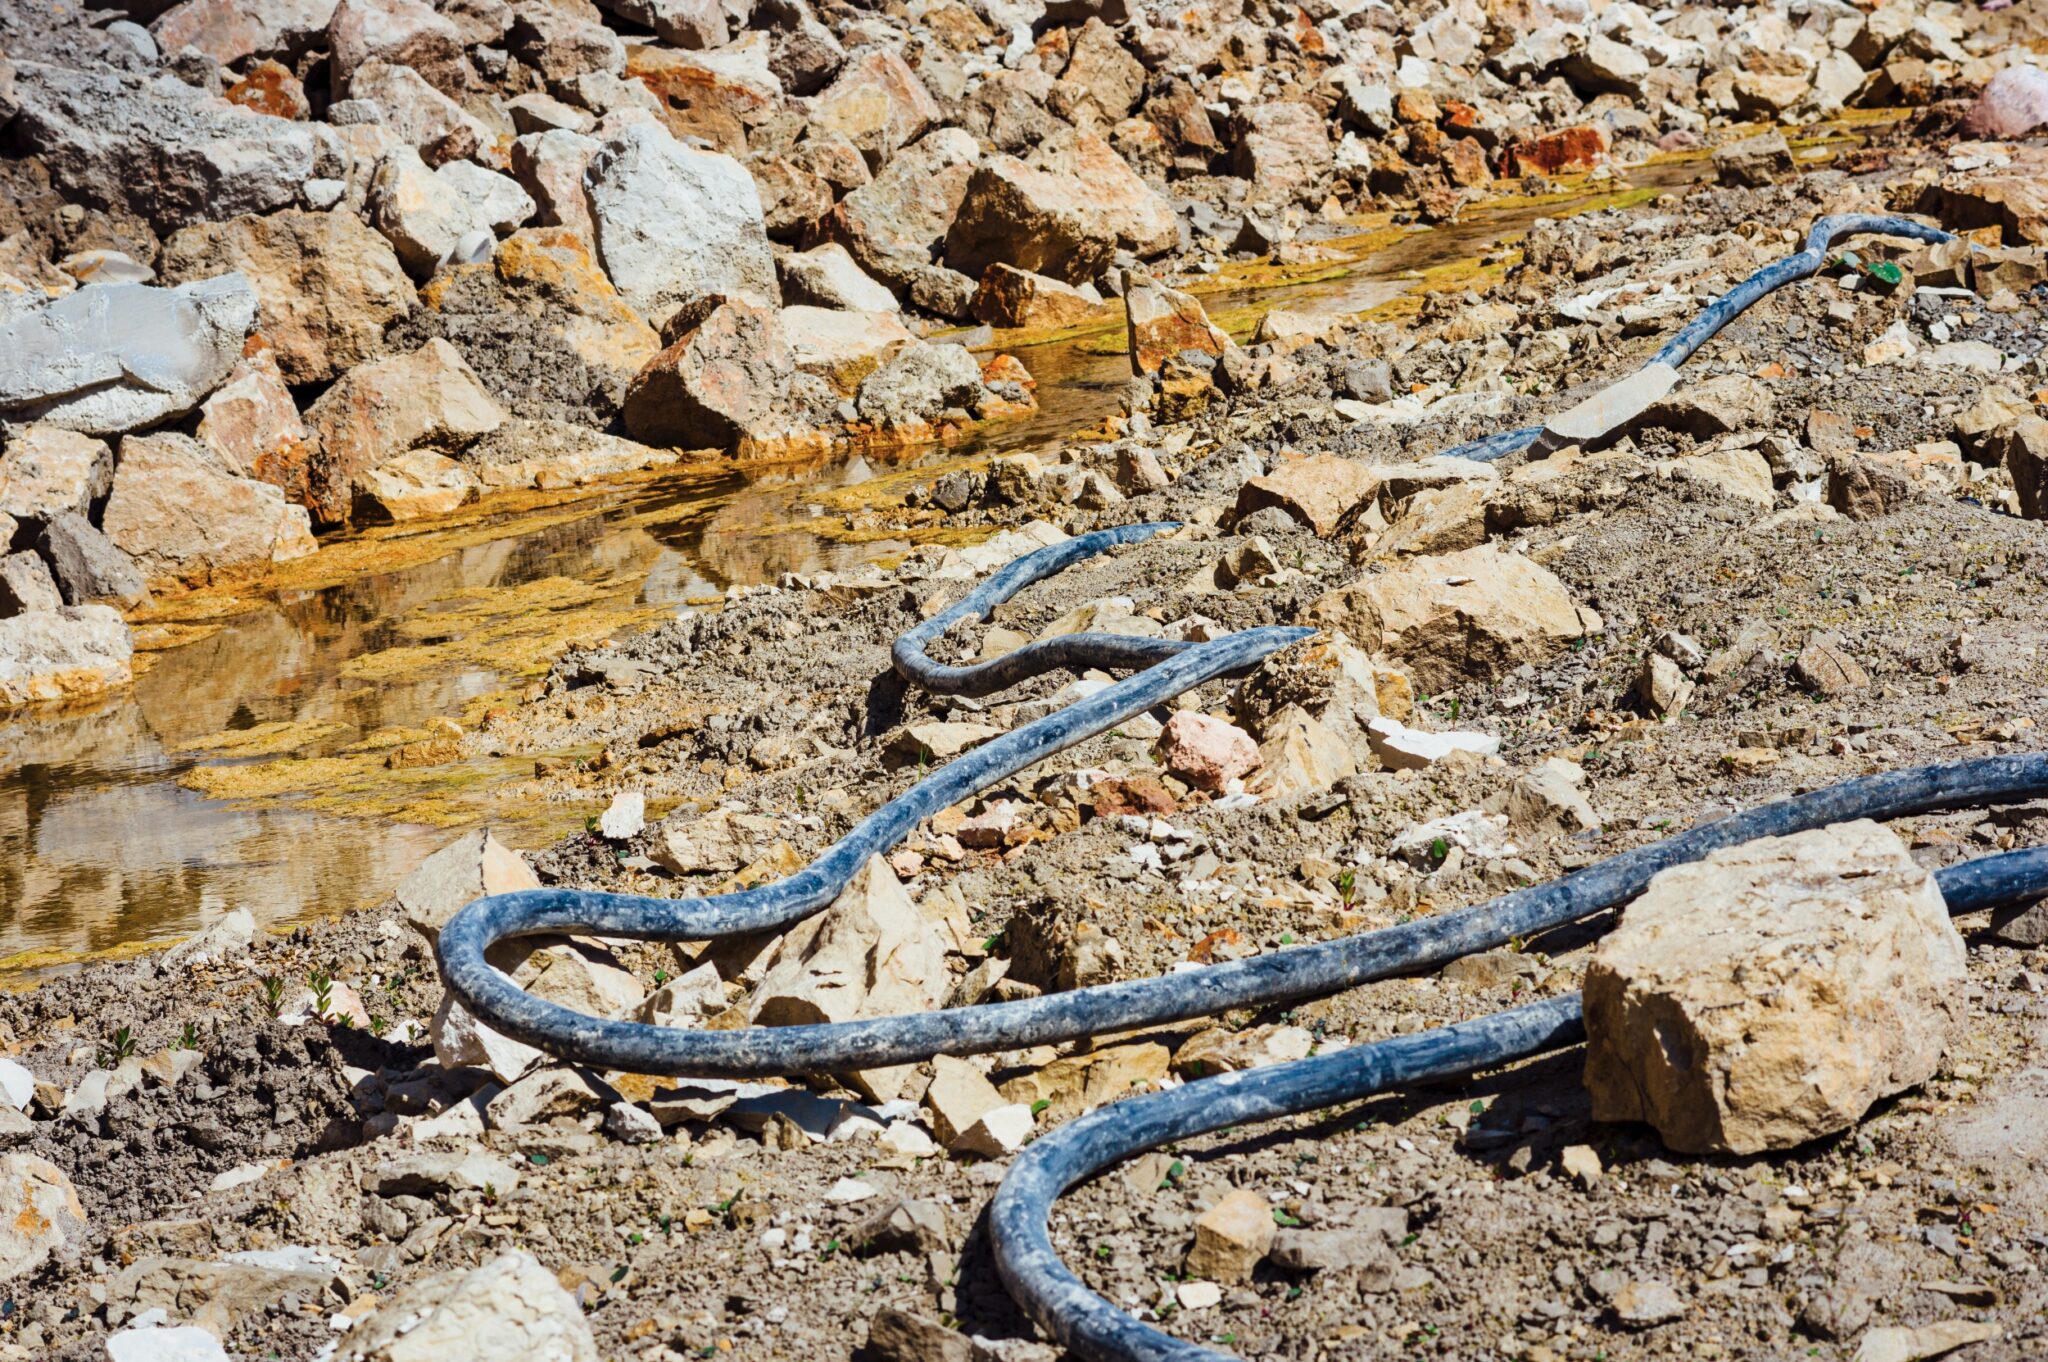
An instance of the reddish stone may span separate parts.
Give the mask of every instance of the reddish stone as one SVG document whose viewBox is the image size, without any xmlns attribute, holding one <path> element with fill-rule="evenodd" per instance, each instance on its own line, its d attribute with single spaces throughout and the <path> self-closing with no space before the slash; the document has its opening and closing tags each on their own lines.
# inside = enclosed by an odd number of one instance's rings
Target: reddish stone
<svg viewBox="0 0 2048 1362">
<path fill-rule="evenodd" d="M 1140 774 L 1119 778 L 1109 778 L 1096 781 L 1090 788 L 1093 815 L 1097 817 L 1110 817 L 1122 815 L 1168 815 L 1177 811 L 1177 803 L 1159 778 Z"/>
<path fill-rule="evenodd" d="M 1263 762 L 1257 744 L 1247 732 L 1223 720 L 1189 709 L 1176 712 L 1167 722 L 1159 742 L 1160 758 L 1168 770 L 1195 788 L 1216 792 L 1258 769 Z"/>
<path fill-rule="evenodd" d="M 302 84 L 287 67 L 274 60 L 264 60 L 254 65 L 247 76 L 227 89 L 223 96 L 230 102 L 259 113 L 294 121 L 302 121 L 310 118 L 310 106 Z"/>
<path fill-rule="evenodd" d="M 1435 125 L 1440 117 L 1440 108 L 1431 96 L 1419 90 L 1405 90 L 1396 96 L 1394 103 L 1394 113 L 1398 122 L 1409 125 Z"/>
<path fill-rule="evenodd" d="M 1475 138 L 1461 137 L 1450 142 L 1444 148 L 1440 158 L 1447 177 L 1452 185 L 1463 188 L 1484 185 L 1493 179 L 1482 148 Z"/>
<path fill-rule="evenodd" d="M 1515 177 L 1536 173 L 1549 175 L 1569 171 L 1591 169 L 1604 159 L 1611 147 L 1607 131 L 1596 125 L 1579 125 L 1518 142 L 1509 149 L 1507 156 L 1508 174 Z"/>
<path fill-rule="evenodd" d="M 1475 106 L 1455 101 L 1446 101 L 1442 106 L 1442 115 L 1441 126 L 1447 131 L 1471 131 L 1479 128 L 1479 112 Z"/>
</svg>

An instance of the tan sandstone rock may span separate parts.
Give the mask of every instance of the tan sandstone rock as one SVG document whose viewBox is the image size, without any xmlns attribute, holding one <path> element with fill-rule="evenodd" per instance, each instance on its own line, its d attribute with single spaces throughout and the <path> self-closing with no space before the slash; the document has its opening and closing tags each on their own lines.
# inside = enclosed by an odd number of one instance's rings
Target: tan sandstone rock
<svg viewBox="0 0 2048 1362">
<path fill-rule="evenodd" d="M 1724 849 L 1699 862 L 1662 871 L 1598 947 L 1586 975 L 1587 1083 L 1597 1120 L 1646 1120 L 1677 1151 L 1746 1153 L 1790 1147 L 1849 1128 L 1879 1099 L 1931 1077 L 1962 1004 L 1966 952 L 1934 880 L 1891 831 L 1865 820 Z"/>
</svg>

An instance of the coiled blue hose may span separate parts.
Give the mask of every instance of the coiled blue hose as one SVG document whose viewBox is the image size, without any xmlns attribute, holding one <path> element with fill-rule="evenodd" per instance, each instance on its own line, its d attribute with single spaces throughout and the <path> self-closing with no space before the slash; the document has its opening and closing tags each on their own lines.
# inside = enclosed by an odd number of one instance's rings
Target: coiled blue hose
<svg viewBox="0 0 2048 1362">
<path fill-rule="evenodd" d="M 486 960 L 498 941 L 557 932 L 655 940 L 705 940 L 789 927 L 827 906 L 869 858 L 897 844 L 924 818 L 1211 679 L 1247 669 L 1313 631 L 1268 626 L 1201 643 L 1086 633 L 1045 640 L 971 667 L 937 664 L 926 650 L 959 622 L 982 618 L 1026 587 L 1090 557 L 1174 527 L 1149 523 L 1086 534 L 1016 559 L 950 608 L 899 637 L 891 656 L 903 679 L 939 693 L 986 695 L 1057 668 L 1140 669 L 1120 682 L 961 756 L 871 814 L 803 871 L 776 883 L 714 897 L 679 900 L 554 888 L 491 896 L 468 905 L 439 933 L 439 963 L 450 994 L 494 1029 L 567 1061 L 646 1074 L 742 1077 L 844 1071 L 1071 1040 L 1323 996 L 1398 973 L 1422 970 L 1627 903 L 1659 871 L 1723 847 L 1857 818 L 1888 819 L 1935 810 L 2020 801 L 2048 793 L 2048 755 L 1996 757 L 1859 778 L 1732 816 L 1484 904 L 1387 929 L 1169 975 L 1004 1003 L 834 1024 L 723 1031 L 684 1030 L 591 1017 L 527 994 Z M 1217 1359 L 1225 1356 L 1152 1330 L 1091 1293 L 1055 1256 L 1045 1226 L 1052 1202 L 1069 1187 L 1122 1157 L 1223 1126 L 1327 1107 L 1411 1082 L 1501 1064 L 1583 1039 L 1575 995 L 1304 1061 L 1200 1080 L 1163 1093 L 1125 1099 L 1060 1127 L 1020 1154 L 991 1206 L 994 1258 L 1007 1289 L 1042 1328 L 1081 1355 L 1102 1359 Z M 1803 251 L 1760 270 L 1682 329 L 1651 361 L 1679 365 L 1740 312 L 1773 289 L 1818 271 L 1833 240 L 1855 231 L 1941 241 L 1950 235 L 1903 219 L 1855 215 L 1817 221 Z M 2036 898 L 2048 882 L 2048 850 L 1982 859 L 1941 873 L 1941 888 L 1956 912 Z M 1506 432 L 1446 452 L 1458 457 L 1497 458 L 1530 445 L 1542 428 Z"/>
</svg>

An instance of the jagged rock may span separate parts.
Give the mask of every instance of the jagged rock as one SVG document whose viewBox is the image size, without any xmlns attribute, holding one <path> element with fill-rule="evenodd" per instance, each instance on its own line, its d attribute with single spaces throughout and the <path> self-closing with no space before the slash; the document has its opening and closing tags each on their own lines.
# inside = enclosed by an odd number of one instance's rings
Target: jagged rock
<svg viewBox="0 0 2048 1362">
<path fill-rule="evenodd" d="M 1246 1282 L 1273 1243 L 1278 1228 L 1270 1202 L 1250 1188 L 1237 1188 L 1226 1194 L 1196 1220 L 1194 1242 L 1187 1254 L 1185 1265 L 1188 1276 L 1223 1283 Z"/>
<path fill-rule="evenodd" d="M 107 606 L 87 604 L 23 614 L 0 620 L 0 708 L 87 699 L 127 684 L 131 679 L 132 641 L 120 615 Z"/>
<path fill-rule="evenodd" d="M 787 303 L 854 312 L 892 313 L 898 310 L 897 300 L 890 291 L 861 270 L 843 245 L 830 241 L 805 252 L 784 256 L 778 262 Z"/>
<path fill-rule="evenodd" d="M 55 300 L 0 328 L 0 408 L 19 421 L 39 421 L 90 434 L 115 434 L 152 425 L 191 411 L 226 377 L 238 359 L 257 312 L 256 297 L 246 277 L 230 274 L 169 289 L 140 284 L 94 285 Z"/>
<path fill-rule="evenodd" d="M 563 89 L 581 77 L 593 74 L 619 76 L 627 69 L 627 56 L 623 42 L 586 7 L 580 14 L 563 6 L 525 6 L 516 11 L 505 40 L 508 51 L 533 70 L 552 88 Z"/>
<path fill-rule="evenodd" d="M 1532 449 L 1538 455 L 1556 452 L 1571 446 L 1597 450 L 1619 437 L 1643 412 L 1668 393 L 1677 383 L 1678 371 L 1670 364 L 1652 363 L 1634 371 L 1548 420 Z"/>
<path fill-rule="evenodd" d="M 194 436 L 231 472 L 283 487 L 291 484 L 311 452 L 308 433 L 271 349 L 261 348 L 246 356 L 202 406 Z"/>
<path fill-rule="evenodd" d="M 596 230 L 584 188 L 584 172 L 603 144 L 574 130 L 558 128 L 528 133 L 515 139 L 510 152 L 511 173 L 536 204 L 535 222 L 544 226 L 560 226 L 576 232 L 587 241 L 596 241 Z"/>
<path fill-rule="evenodd" d="M 1357 759 L 1352 745 L 1300 707 L 1288 706 L 1271 717 L 1262 729 L 1260 790 L 1277 799 L 1297 798 L 1323 790 L 1357 771 Z"/>
<path fill-rule="evenodd" d="M 1104 141 L 1088 134 L 1076 133 L 1042 143 L 1029 162 L 1005 155 L 990 156 L 974 169 L 946 238 L 945 260 L 951 268 L 977 278 L 992 264 L 1003 263 L 1078 285 L 1099 276 L 1120 245 L 1142 256 L 1155 255 L 1176 243 L 1179 229 L 1171 210 Z"/>
<path fill-rule="evenodd" d="M 1768 388 L 1760 381 L 1743 374 L 1726 374 L 1682 387 L 1650 403 L 1638 417 L 1628 423 L 1628 429 L 1661 428 L 1682 432 L 1697 440 L 1769 426 L 1775 414 L 1775 402 Z"/>
<path fill-rule="evenodd" d="M 1225 721 L 1193 710 L 1176 711 L 1165 724 L 1158 743 L 1161 762 L 1170 772 L 1200 789 L 1221 792 L 1231 781 L 1243 778 L 1260 767 L 1260 751 L 1249 733 Z"/>
<path fill-rule="evenodd" d="M 0 513 L 34 528 L 68 512 L 82 516 L 110 490 L 113 473 L 112 451 L 104 441 L 54 425 L 32 424 L 18 431 L 0 455 Z M 0 550 L 8 541 L 0 538 Z"/>
<path fill-rule="evenodd" d="M 672 816 L 661 825 L 658 840 L 649 853 L 654 862 L 675 874 L 731 873 L 759 858 L 772 841 L 777 827 L 774 820 L 752 815 L 737 815 L 722 810 L 694 819 Z"/>
<path fill-rule="evenodd" d="M 632 380 L 662 346 L 657 334 L 612 286 L 597 262 L 587 239 L 561 227 L 520 229 L 505 240 L 488 263 L 444 267 L 421 291 L 422 307 L 386 337 L 394 345 L 438 335 L 461 351 L 480 381 L 508 411 L 524 417 L 606 425 L 619 411 Z"/>
<path fill-rule="evenodd" d="M 333 129 L 255 113 L 176 82 L 18 61 L 14 64 L 13 103 L 19 106 L 9 132 L 23 150 L 41 156 L 55 184 L 73 202 L 136 213 L 165 233 L 199 220 L 266 213 L 298 205 L 308 182 L 345 177 L 348 157 Z"/>
<path fill-rule="evenodd" d="M 932 1060 L 933 1078 L 924 1095 L 923 1104 L 930 1114 L 934 1133 L 940 1143 L 949 1145 L 963 1137 L 983 1116 L 1013 1100 L 998 1090 L 981 1070 L 966 1060 L 939 1054 Z"/>
<path fill-rule="evenodd" d="M 894 1306 L 884 1306 L 870 1320 L 864 1352 L 880 1362 L 975 1362 L 973 1346 L 968 1336 L 939 1322 Z"/>
<path fill-rule="evenodd" d="M 131 560 L 82 515 L 68 512 L 57 515 L 46 525 L 36 544 L 44 558 L 48 560 L 66 602 L 74 606 L 107 600 L 127 610 L 149 600 L 148 585 Z"/>
<path fill-rule="evenodd" d="M 1267 658 L 1239 689 L 1238 718 L 1270 742 L 1281 730 L 1280 716 L 1292 708 L 1314 719 L 1352 753 L 1366 750 L 1368 725 L 1380 716 L 1375 668 L 1367 655 L 1343 632 L 1325 632 Z"/>
<path fill-rule="evenodd" d="M 1393 718 L 1383 716 L 1368 723 L 1368 736 L 1372 752 L 1388 770 L 1423 769 L 1461 753 L 1479 757 L 1493 756 L 1500 749 L 1500 739 L 1493 735 L 1471 732 L 1431 732 L 1409 726 Z"/>
<path fill-rule="evenodd" d="M 631 22 L 653 30 L 664 43 L 688 50 L 709 50 L 723 47 L 728 39 L 727 19 L 723 8 L 714 0 L 602 0 L 603 8 Z"/>
<path fill-rule="evenodd" d="M 1994 460 L 2002 463 L 2009 470 L 2019 499 L 2022 517 L 2037 520 L 2048 519 L 2048 421 L 2028 414 L 1992 437 L 1986 445 Z"/>
<path fill-rule="evenodd" d="M 871 858 L 827 909 L 788 931 L 767 961 L 761 983 L 746 1007 L 751 1024 L 769 1026 L 830 1022 L 913 1013 L 936 1007 L 949 980 L 939 935 L 909 900 L 888 865 L 879 856 Z M 879 1101 L 896 1097 L 909 1077 L 907 1065 L 854 1075 L 865 1091 Z"/>
<path fill-rule="evenodd" d="M 506 415 L 452 345 L 436 338 L 413 352 L 358 366 L 341 377 L 304 414 L 319 448 L 305 468 L 305 480 L 286 489 L 324 525 L 347 520 L 357 479 L 369 471 L 411 450 L 428 449 L 443 453 L 457 452 L 505 422 Z"/>
<path fill-rule="evenodd" d="M 1281 460 L 1271 473 L 1249 479 L 1239 489 L 1233 514 L 1238 520 L 1268 507 L 1275 507 L 1322 538 L 1330 536 L 1360 507 L 1377 496 L 1384 482 L 1381 468 L 1331 454 Z"/>
<path fill-rule="evenodd" d="M 842 393 L 853 394 L 876 369 L 908 349 L 922 344 L 894 309 L 880 312 L 843 311 L 818 307 L 794 306 L 783 309 L 779 319 L 796 369 L 823 379 Z"/>
<path fill-rule="evenodd" d="M 350 211 L 308 212 L 290 210 L 269 216 L 241 216 L 225 222 L 199 224 L 180 231 L 164 244 L 162 271 L 167 283 L 188 283 L 234 270 L 250 281 L 258 300 L 255 328 L 269 344 L 287 383 L 321 383 L 384 352 L 383 330 L 417 305 L 415 291 L 387 240 Z"/>
<path fill-rule="evenodd" d="M 488 828 L 469 832 L 427 858 L 397 885 L 394 895 L 408 922 L 432 944 L 443 926 L 468 902 L 489 895 L 541 888 L 539 881 L 518 853 L 497 840 Z"/>
<path fill-rule="evenodd" d="M 458 1269 L 429 1277 L 402 1288 L 389 1302 L 360 1320 L 344 1337 L 335 1362 L 486 1362 L 509 1357 L 530 1358 L 537 1362 L 598 1362 L 599 1353 L 580 1306 L 545 1266 L 521 1250 L 494 1259 L 473 1270 Z"/>
<path fill-rule="evenodd" d="M 82 1250 L 87 1227 L 86 1215 L 71 1181 L 54 1164 L 33 1154 L 16 1153 L 0 1156 L 0 1283 L 29 1275 L 53 1256 L 68 1257 Z"/>
<path fill-rule="evenodd" d="M 852 188 L 827 216 L 822 234 L 841 243 L 866 272 L 898 291 L 905 291 L 934 268 L 934 259 L 959 210 L 979 152 L 973 136 L 957 128 L 941 128 L 899 151 L 870 182 Z"/>
<path fill-rule="evenodd" d="M 205 584 L 233 572 L 303 557 L 316 549 L 305 508 L 289 504 L 277 486 L 235 475 L 198 441 L 173 433 L 126 437 L 102 524 L 109 540 L 132 558 L 144 576 Z"/>
<path fill-rule="evenodd" d="M 320 1299 L 336 1278 L 337 1260 L 324 1254 L 289 1249 L 240 1253 L 223 1260 L 210 1261 L 160 1255 L 144 1256 L 115 1273 L 107 1283 L 109 1322 L 119 1323 L 151 1309 L 173 1314 L 215 1334 L 228 1335 L 247 1320 L 278 1307 L 291 1297 Z"/>
<path fill-rule="evenodd" d="M 338 0 L 183 0 L 158 15 L 149 25 L 150 34 L 163 52 L 178 53 L 189 45 L 224 66 L 234 65 L 249 57 L 294 56 L 312 48 L 324 34 Z"/>
<path fill-rule="evenodd" d="M 359 1185 L 364 1192 L 383 1197 L 399 1196 L 438 1197 L 457 1192 L 481 1192 L 492 1189 L 497 1195 L 510 1195 L 523 1180 L 519 1165 L 478 1148 L 453 1151 L 416 1150 L 387 1157 L 361 1171 Z"/>
<path fill-rule="evenodd" d="M 862 419 L 885 428 L 907 428 L 934 421 L 948 408 L 968 409 L 978 404 L 981 387 L 981 366 L 963 346 L 918 343 L 900 351 L 861 382 L 855 402 Z"/>
<path fill-rule="evenodd" d="M 394 523 L 448 514 L 473 499 L 482 484 L 467 467 L 431 450 L 414 450 L 387 461 L 357 478 L 353 502 L 353 517 L 361 523 Z"/>
<path fill-rule="evenodd" d="M 745 441 L 766 441 L 791 430 L 790 387 L 797 366 L 774 310 L 736 297 L 720 303 L 710 314 L 649 360 L 630 385 L 622 408 L 625 425 L 634 438 L 648 444 L 689 448 L 735 448 Z"/>
<path fill-rule="evenodd" d="M 917 140 L 942 119 L 942 111 L 915 71 L 892 51 L 877 46 L 848 60 L 831 84 L 811 100 L 810 127 L 843 137 L 858 147 L 872 167 L 882 167 L 902 147 Z"/>
<path fill-rule="evenodd" d="M 1542 664 L 1572 641 L 1601 630 L 1599 615 L 1576 604 L 1557 577 L 1525 557 L 1488 546 L 1406 562 L 1324 595 L 1309 608 L 1309 623 L 1342 630 L 1368 650 L 1399 660 L 1422 689 L 1435 693 L 1468 678 L 1493 678 L 1523 663 Z"/>
<path fill-rule="evenodd" d="M 383 154 L 370 181 L 367 206 L 373 224 L 387 237 L 403 266 L 416 278 L 427 279 L 449 261 L 468 262 L 481 244 L 486 249 L 535 215 L 536 205 L 515 180 L 468 161 L 454 161 L 432 170 L 413 148 L 401 145 Z"/>
<path fill-rule="evenodd" d="M 1516 779 L 1501 804 L 1515 832 L 1537 836 L 1574 834 L 1600 826 L 1601 821 L 1584 792 L 1585 771 L 1578 765 L 1560 757 L 1550 757 Z"/>
<path fill-rule="evenodd" d="M 332 15 L 326 33 L 333 90 L 350 95 L 355 72 L 373 60 L 411 68 L 442 92 L 459 100 L 469 88 L 473 74 L 464 51 L 464 36 L 454 23 L 423 0 L 341 0 Z"/>
<path fill-rule="evenodd" d="M 1232 155 L 1233 170 L 1250 182 L 1251 193 L 1285 203 L 1313 188 L 1332 168 L 1334 157 L 1327 118 L 1309 104 L 1288 100 L 1259 101 L 1238 110 L 1234 117 L 1235 144 Z"/>
<path fill-rule="evenodd" d="M 559 489 L 579 486 L 618 475 L 675 462 L 674 454 L 577 425 L 554 421 L 535 421 L 513 418 L 465 449 L 462 460 L 486 489 L 519 488 Z"/>
<path fill-rule="evenodd" d="M 1000 263 L 990 265 L 983 273 L 970 306 L 975 320 L 994 326 L 1010 328 L 1058 328 L 1080 324 L 1098 315 L 1105 303 L 1092 287 L 1082 289 L 1050 277 Z"/>
<path fill-rule="evenodd" d="M 351 84 L 351 98 L 374 101 L 383 114 L 381 125 L 417 151 L 429 166 L 438 166 L 471 157 L 494 140 L 489 128 L 410 67 L 372 58 L 355 72 Z"/>
<path fill-rule="evenodd" d="M 1867 820 L 1721 849 L 1702 861 L 1662 871 L 1596 948 L 1585 983 L 1588 1042 L 1586 1078 L 1596 1120 L 1647 1120 L 1674 1150 L 1746 1154 L 1790 1147 L 1849 1128 L 1876 1100 L 1931 1077 L 1964 1006 L 1965 951 L 1930 872 L 1916 863 L 1895 834 Z"/>
<path fill-rule="evenodd" d="M 590 162 L 586 184 L 601 260 L 618 291 L 651 323 L 660 327 L 683 305 L 713 294 L 767 305 L 779 297 L 760 201 L 750 175 L 729 156 L 686 148 L 660 127 L 637 124 L 622 128 Z"/>
<path fill-rule="evenodd" d="M 1056 1060 L 1026 1074 L 1006 1079 L 998 1088 L 1004 1101 L 1027 1105 L 1050 1120 L 1063 1120 L 1160 1083 L 1168 1076 L 1170 1055 L 1165 1046 L 1154 1041 L 1104 1046 Z"/>
<path fill-rule="evenodd" d="M 579 1117 L 603 1109 L 620 1100 L 620 1095 L 595 1075 L 581 1069 L 566 1067 L 545 1067 L 529 1073 L 510 1084 L 485 1105 L 486 1118 L 493 1129 L 504 1130 L 545 1123 L 558 1116 Z"/>
<path fill-rule="evenodd" d="M 24 550 L 0 556 L 0 619 L 35 611 L 54 611 L 63 607 L 63 599 L 47 563 L 34 550 Z"/>
<path fill-rule="evenodd" d="M 1211 323 L 1198 300 L 1192 296 L 1170 288 L 1148 277 L 1126 270 L 1124 278 L 1127 335 L 1133 375 L 1143 376 L 1157 373 L 1174 357 L 1186 350 L 1220 357 L 1233 347 L 1228 335 Z"/>
</svg>

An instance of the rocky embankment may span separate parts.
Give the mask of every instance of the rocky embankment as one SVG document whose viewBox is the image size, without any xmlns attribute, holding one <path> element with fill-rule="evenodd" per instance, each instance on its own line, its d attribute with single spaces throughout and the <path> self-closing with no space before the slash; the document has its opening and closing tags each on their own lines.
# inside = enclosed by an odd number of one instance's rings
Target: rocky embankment
<svg viewBox="0 0 2048 1362">
<path fill-rule="evenodd" d="M 1210 682 L 930 818 L 811 921 L 765 940 L 529 942 L 500 962 L 525 988 L 588 1013 L 676 1028 L 771 1026 L 961 1007 L 1201 968 L 1454 911 L 1773 799 L 1882 769 L 2040 748 L 2048 447 L 2048 158 L 2028 10 L 1573 7 L 1184 9 L 939 4 L 912 11 L 622 0 L 617 5 L 193 0 L 84 28 L 8 12 L 11 334 L 0 361 L 7 428 L 9 639 L 108 635 L 93 665 L 125 666 L 118 602 L 305 552 L 316 529 L 717 446 L 740 452 L 965 425 L 1029 394 L 1020 366 L 929 337 L 942 321 L 1063 326 L 1120 307 L 1134 370 L 1121 417 L 1062 448 L 820 495 L 845 532 L 935 541 L 863 571 L 787 579 L 558 659 L 545 680 L 448 743 L 536 760 L 534 797 L 606 801 L 589 831 L 527 855 L 478 830 L 451 842 L 370 911 L 272 936 L 230 911 L 198 938 L 0 999 L 0 1360 L 864 1358 L 887 1362 L 1057 1358 L 996 1280 L 982 1208 L 1020 1147 L 1102 1104 L 1584 991 L 1586 1048 L 1155 1151 L 1074 1190 L 1053 1213 L 1053 1243 L 1094 1292 L 1163 1330 L 1250 1357 L 2023 1359 L 2045 1346 L 2048 923 L 2038 908 L 1950 919 L 1934 871 L 2048 837 L 2040 802 L 1825 827 L 1670 870 L 1623 913 L 1307 1003 L 961 1059 L 743 1084 L 581 1070 L 492 1032 L 441 991 L 437 935 L 477 895 L 547 884 L 681 897 L 764 883 L 795 870 L 939 764 L 1105 683 L 1052 674 L 978 700 L 891 685 L 889 645 L 1017 554 L 1107 525 L 1174 520 L 1178 529 L 1079 565 L 935 645 L 956 662 L 1083 630 L 1192 639 L 1279 622 L 1318 630 L 1245 676 Z M 1778 133 L 1719 140 L 1710 184 L 1559 220 L 1383 316 L 1267 315 L 1243 344 L 1211 323 L 1191 285 L 1235 255 L 1314 264 L 1348 211 L 1447 217 L 1500 174 L 1535 189 L 1574 158 L 1596 171 L 1745 119 L 1928 102 L 1875 144 L 1817 166 Z M 1586 407 L 1701 306 L 1841 212 L 1914 213 L 1966 240 L 1858 239 L 1709 342 L 1656 400 Z M 1549 422 L 1552 439 L 1493 463 L 1429 454 L 1486 433 Z"/>
</svg>

